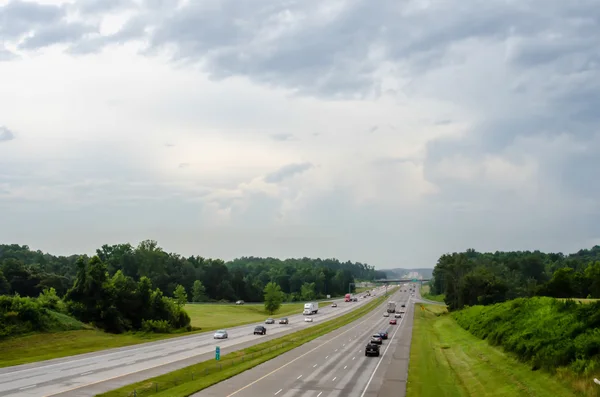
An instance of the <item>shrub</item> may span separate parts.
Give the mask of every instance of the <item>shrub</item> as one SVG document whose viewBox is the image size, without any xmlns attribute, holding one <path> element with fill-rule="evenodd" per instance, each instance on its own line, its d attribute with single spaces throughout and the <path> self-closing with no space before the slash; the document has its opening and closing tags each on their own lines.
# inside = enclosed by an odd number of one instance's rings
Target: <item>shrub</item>
<svg viewBox="0 0 600 397">
<path fill-rule="evenodd" d="M 569 366 L 573 370 L 580 373 L 598 368 L 600 352 L 600 330 L 597 328 L 600 322 L 600 302 L 588 304 L 579 304 L 571 300 L 562 301 L 553 298 L 537 297 L 533 298 L 523 298 L 488 306 L 475 306 L 451 313 L 459 325 L 481 339 L 487 339 L 490 344 L 502 346 L 505 350 L 515 353 L 520 360 L 531 363 L 533 368 L 542 368 L 552 371 L 559 367 Z"/>
</svg>

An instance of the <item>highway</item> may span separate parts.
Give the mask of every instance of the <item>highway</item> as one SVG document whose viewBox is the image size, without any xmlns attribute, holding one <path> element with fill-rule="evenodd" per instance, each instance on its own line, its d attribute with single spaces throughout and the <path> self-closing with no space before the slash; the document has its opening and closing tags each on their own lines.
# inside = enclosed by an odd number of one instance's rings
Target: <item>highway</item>
<svg viewBox="0 0 600 397">
<path fill-rule="evenodd" d="M 290 325 L 267 324 L 267 336 L 253 335 L 253 329 L 258 323 L 227 329 L 230 337 L 226 340 L 214 340 L 212 332 L 201 333 L 159 341 L 130 346 L 35 363 L 4 368 L 0 369 L 0 397 L 27 396 L 91 396 L 203 361 L 214 358 L 215 346 L 220 345 L 222 355 L 243 348 L 272 339 L 303 328 L 310 327 L 360 307 L 371 300 L 367 298 L 353 303 L 347 303 L 337 299 L 338 308 L 320 307 L 318 313 L 313 315 L 314 323 L 304 323 L 302 314 L 289 316 Z"/>
<path fill-rule="evenodd" d="M 382 317 L 385 310 L 385 303 L 366 316 L 331 333 L 323 336 L 239 375 L 193 395 L 199 397 L 245 397 L 266 396 L 289 397 L 342 397 L 346 396 L 361 397 L 401 397 L 405 395 L 413 320 L 414 302 L 421 301 L 417 291 L 414 298 L 409 295 L 408 287 L 401 288 L 407 288 L 407 292 L 398 292 L 388 300 L 395 300 L 399 306 L 405 304 L 405 313 L 396 326 L 388 324 L 391 317 Z M 365 357 L 365 347 L 372 334 L 379 331 L 388 331 L 389 339 L 383 341 L 379 357 Z"/>
</svg>

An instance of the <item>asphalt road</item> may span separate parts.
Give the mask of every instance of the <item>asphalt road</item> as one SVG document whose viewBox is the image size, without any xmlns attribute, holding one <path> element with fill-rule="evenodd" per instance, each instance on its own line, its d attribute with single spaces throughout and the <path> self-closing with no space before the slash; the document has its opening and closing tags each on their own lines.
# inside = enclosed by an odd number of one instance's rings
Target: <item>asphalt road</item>
<svg viewBox="0 0 600 397">
<path fill-rule="evenodd" d="M 388 300 L 395 300 L 399 306 L 405 304 L 405 313 L 395 326 L 389 324 L 390 317 L 382 317 L 385 310 L 385 303 L 370 314 L 329 334 L 323 336 L 239 375 L 204 390 L 194 395 L 198 397 L 245 397 L 266 396 L 289 397 L 342 397 L 346 396 L 361 397 L 401 397 L 405 395 L 413 320 L 414 302 L 420 300 L 418 291 L 413 298 L 406 292 L 398 292 Z M 380 357 L 365 357 L 365 347 L 372 334 L 379 331 L 388 331 L 389 339 L 384 341 L 380 353 Z"/>
<path fill-rule="evenodd" d="M 301 314 L 288 317 L 290 321 L 290 325 L 266 324 L 267 336 L 253 335 L 254 324 L 227 329 L 230 337 L 226 340 L 213 340 L 214 332 L 202 333 L 132 346 L 79 355 L 58 359 L 0 369 L 0 397 L 27 396 L 91 396 L 203 361 L 214 358 L 215 346 L 220 345 L 222 355 L 243 348 L 305 328 L 348 312 L 368 302 L 369 298 L 352 303 L 347 303 L 337 299 L 338 308 L 320 307 L 312 323 L 305 323 Z"/>
</svg>

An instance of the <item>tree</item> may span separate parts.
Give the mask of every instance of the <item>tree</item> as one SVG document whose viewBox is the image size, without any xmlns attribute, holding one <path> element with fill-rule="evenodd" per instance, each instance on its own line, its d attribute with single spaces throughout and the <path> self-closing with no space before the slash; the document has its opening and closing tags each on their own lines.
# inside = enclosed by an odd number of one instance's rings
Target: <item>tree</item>
<svg viewBox="0 0 600 397">
<path fill-rule="evenodd" d="M 303 300 L 305 300 L 309 301 L 315 299 L 315 284 L 314 282 L 312 283 L 304 283 L 301 287 L 301 295 Z"/>
<path fill-rule="evenodd" d="M 188 298 L 187 293 L 185 289 L 181 284 L 177 285 L 174 291 L 173 295 L 178 306 L 181 307 L 185 305 L 188 301 Z"/>
<path fill-rule="evenodd" d="M 281 289 L 279 285 L 273 282 L 269 282 L 264 289 L 264 304 L 265 310 L 272 314 L 280 308 L 284 298 L 284 294 Z"/>
<path fill-rule="evenodd" d="M 205 288 L 201 281 L 199 280 L 195 280 L 193 284 L 192 291 L 192 301 L 195 302 L 203 302 L 207 300 Z"/>
</svg>

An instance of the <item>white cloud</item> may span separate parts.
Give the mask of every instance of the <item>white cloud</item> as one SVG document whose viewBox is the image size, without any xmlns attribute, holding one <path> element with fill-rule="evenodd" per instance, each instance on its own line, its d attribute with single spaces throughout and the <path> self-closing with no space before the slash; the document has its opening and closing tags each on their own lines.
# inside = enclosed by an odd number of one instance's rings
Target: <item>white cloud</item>
<svg viewBox="0 0 600 397">
<path fill-rule="evenodd" d="M 265 0 L 248 4 L 236 1 L 170 2 L 143 0 L 17 2 L 0 0 L 0 33 L 6 38 L 0 48 L 0 198 L 0 240 L 19 242 L 56 253 L 89 251 L 105 243 L 155 238 L 169 250 L 229 258 L 240 255 L 329 256 L 365 261 L 382 267 L 433 266 L 440 253 L 467 248 L 577 250 L 600 238 L 598 177 L 600 66 L 597 23 L 598 11 L 594 1 L 565 2 L 445 1 L 338 0 L 326 2 Z"/>
</svg>

